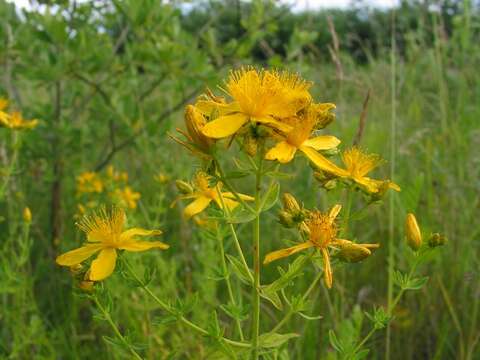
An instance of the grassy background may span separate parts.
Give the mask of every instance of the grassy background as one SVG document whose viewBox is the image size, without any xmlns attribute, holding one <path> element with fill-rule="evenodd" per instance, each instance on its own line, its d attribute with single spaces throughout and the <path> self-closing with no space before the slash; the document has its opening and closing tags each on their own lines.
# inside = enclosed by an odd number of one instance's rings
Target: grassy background
<svg viewBox="0 0 480 360">
<path fill-rule="evenodd" d="M 390 176 L 402 186 L 402 192 L 370 210 L 369 217 L 355 223 L 349 231 L 363 241 L 380 242 L 383 246 L 372 258 L 361 264 L 337 269 L 335 290 L 328 292 L 319 286 L 311 312 L 324 318 L 310 323 L 296 317 L 286 328 L 304 335 L 287 347 L 291 359 L 335 358 L 328 342 L 328 330 L 341 331 L 358 306 L 365 310 L 387 303 L 388 238 L 393 242 L 395 263 L 405 267 L 402 223 L 406 211 L 415 211 L 424 229 L 442 232 L 450 239 L 447 248 L 423 271 L 431 276 L 426 287 L 403 298 L 392 326 L 392 359 L 474 359 L 480 357 L 478 314 L 479 299 L 480 181 L 480 78 L 479 13 L 469 2 L 453 2 L 440 8 L 404 4 L 394 11 L 347 10 L 296 15 L 269 2 L 202 2 L 195 11 L 187 12 L 184 7 L 148 1 L 72 2 L 19 14 L 12 5 L 0 0 L 0 64 L 2 68 L 0 95 L 8 98 L 27 118 L 36 117 L 42 121 L 38 129 L 20 134 L 22 146 L 14 173 L 0 199 L 0 357 L 16 359 L 61 359 L 118 358 L 123 354 L 102 337 L 112 332 L 104 322 L 95 321 L 93 305 L 74 290 L 69 272 L 54 265 L 55 256 L 80 244 L 81 236 L 75 229 L 73 217 L 79 200 L 75 190 L 75 177 L 85 170 L 104 171 L 109 164 L 129 173 L 130 185 L 143 195 L 137 209 L 129 213 L 132 224 L 165 229 L 165 241 L 173 246 L 168 252 L 129 256 L 139 269 L 150 263 L 157 271 L 152 288 L 165 299 L 188 298 L 198 292 L 200 300 L 190 316 L 200 322 L 208 321 L 210 310 L 226 299 L 225 288 L 213 279 L 220 264 L 214 244 L 181 218 L 181 205 L 171 211 L 168 207 L 176 194 L 173 179 L 189 179 L 195 170 L 191 159 L 166 135 L 182 122 L 182 108 L 207 86 L 214 88 L 231 68 L 244 64 L 285 67 L 316 83 L 312 91 L 317 101 L 337 103 L 337 121 L 327 129 L 348 144 L 353 141 L 367 91 L 371 92 L 362 147 L 382 155 L 388 162 L 377 175 Z M 178 325 L 162 325 L 155 305 L 116 274 L 105 283 L 112 296 L 112 316 L 134 341 L 146 343 L 146 358 L 209 358 L 209 350 L 197 336 Z M 309 206 L 319 206 L 343 195 L 337 192 L 326 195 L 318 191 L 305 160 L 285 168 L 296 177 L 282 184 L 282 190 L 292 192 Z M 290 234 L 277 226 L 272 212 L 262 234 L 262 253 L 279 246 Z M 4 179 L 16 139 L 7 129 L 0 129 L 0 159 Z M 371 341 L 371 358 L 384 358 L 385 333 L 379 331 Z M 267 328 L 282 316 L 265 303 L 263 327 Z M 30 233 L 26 235 L 21 213 L 28 205 L 34 214 Z M 304 290 L 314 274 L 307 272 L 294 286 Z M 248 253 L 250 229 L 238 229 Z M 276 274 L 275 265 L 265 269 L 262 279 L 273 280 Z M 153 176 L 163 173 L 170 179 L 160 184 Z M 389 235 L 389 220 L 395 228 Z"/>
</svg>

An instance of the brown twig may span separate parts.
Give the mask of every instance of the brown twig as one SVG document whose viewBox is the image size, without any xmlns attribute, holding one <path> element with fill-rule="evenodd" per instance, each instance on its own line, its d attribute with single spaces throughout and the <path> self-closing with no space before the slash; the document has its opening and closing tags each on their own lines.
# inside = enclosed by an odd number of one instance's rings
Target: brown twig
<svg viewBox="0 0 480 360">
<path fill-rule="evenodd" d="M 95 167 L 95 171 L 99 171 L 105 167 L 113 158 L 116 154 L 121 150 L 132 144 L 136 139 L 138 137 L 143 134 L 146 128 L 141 128 L 132 135 L 117 145 L 112 147 L 108 154 L 101 160 L 97 164 Z M 201 90 L 203 86 L 197 88 L 190 93 L 186 96 L 174 106 L 166 110 L 158 116 L 157 122 L 160 122 L 172 114 L 177 111 L 188 102 L 192 100 Z"/>
<path fill-rule="evenodd" d="M 368 89 L 365 99 L 363 103 L 362 111 L 359 119 L 359 123 L 356 135 L 354 139 L 353 144 L 354 146 L 358 146 L 360 143 L 363 136 L 364 130 L 365 129 L 367 113 L 368 105 L 370 97 L 370 89 Z"/>
</svg>

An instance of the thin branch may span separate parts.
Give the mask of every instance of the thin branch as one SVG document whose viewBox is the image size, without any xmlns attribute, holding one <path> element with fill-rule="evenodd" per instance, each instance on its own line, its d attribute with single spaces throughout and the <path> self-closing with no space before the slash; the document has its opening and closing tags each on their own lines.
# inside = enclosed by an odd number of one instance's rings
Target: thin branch
<svg viewBox="0 0 480 360">
<path fill-rule="evenodd" d="M 367 92 L 365 99 L 363 103 L 362 111 L 359 120 L 359 124 L 356 135 L 354 139 L 353 144 L 354 146 L 358 146 L 360 143 L 363 136 L 364 130 L 365 129 L 367 113 L 368 105 L 370 97 L 370 88 Z"/>
</svg>

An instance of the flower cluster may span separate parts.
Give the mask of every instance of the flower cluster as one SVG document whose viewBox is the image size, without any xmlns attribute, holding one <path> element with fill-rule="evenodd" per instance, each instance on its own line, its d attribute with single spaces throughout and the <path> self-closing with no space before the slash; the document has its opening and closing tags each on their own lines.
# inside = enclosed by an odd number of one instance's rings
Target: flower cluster
<svg viewBox="0 0 480 360">
<path fill-rule="evenodd" d="M 77 176 L 77 197 L 79 202 L 77 206 L 79 215 L 84 215 L 88 209 L 93 209 L 104 203 L 112 203 L 124 208 L 132 209 L 136 209 L 137 203 L 141 196 L 139 192 L 134 191 L 128 183 L 128 173 L 116 171 L 113 166 L 109 166 L 104 172 L 96 172 L 90 171 L 84 172 Z"/>
</svg>

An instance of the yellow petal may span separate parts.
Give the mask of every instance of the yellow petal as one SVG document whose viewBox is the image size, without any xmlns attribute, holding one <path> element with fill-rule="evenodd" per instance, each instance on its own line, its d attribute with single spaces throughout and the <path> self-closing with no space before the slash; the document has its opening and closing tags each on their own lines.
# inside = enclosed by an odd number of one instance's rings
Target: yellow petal
<svg viewBox="0 0 480 360">
<path fill-rule="evenodd" d="M 245 115 L 240 113 L 235 113 L 237 114 L 222 116 L 212 121 L 207 123 L 202 129 L 203 134 L 208 137 L 218 139 L 230 136 L 234 134 L 238 130 L 246 123 L 247 123 L 248 119 Z"/>
<path fill-rule="evenodd" d="M 312 247 L 313 245 L 312 243 L 308 241 L 309 242 L 302 243 L 289 248 L 278 250 L 267 254 L 263 262 L 263 264 L 267 264 L 275 260 L 286 257 L 308 248 Z"/>
<path fill-rule="evenodd" d="M 85 260 L 104 247 L 102 244 L 89 244 L 82 247 L 68 252 L 57 257 L 56 260 L 57 264 L 64 266 L 71 266 L 79 264 Z"/>
<path fill-rule="evenodd" d="M 326 249 L 322 249 L 322 253 L 324 266 L 324 278 L 326 286 L 330 289 L 332 287 L 333 281 L 333 276 L 329 257 L 328 250 Z"/>
<path fill-rule="evenodd" d="M 340 144 L 340 140 L 334 136 L 329 135 L 326 135 L 322 136 L 318 136 L 314 138 L 306 140 L 302 145 L 310 147 L 316 150 L 326 150 L 331 149 L 336 147 Z"/>
<path fill-rule="evenodd" d="M 312 148 L 305 146 L 301 146 L 300 149 L 316 166 L 320 169 L 341 177 L 344 177 L 348 175 L 348 172 L 342 169 L 324 157 L 324 156 L 317 152 Z"/>
<path fill-rule="evenodd" d="M 227 104 L 225 104 L 213 101 L 205 100 L 200 100 L 196 102 L 195 107 L 196 109 L 206 116 L 211 116 L 214 112 L 221 116 L 235 112 L 238 112 L 240 109 L 238 103 L 234 102 Z"/>
<path fill-rule="evenodd" d="M 136 252 L 148 250 L 154 248 L 164 249 L 168 249 L 169 245 L 159 241 L 143 241 L 127 240 L 119 244 L 118 249 L 127 250 L 127 251 Z"/>
<path fill-rule="evenodd" d="M 148 230 L 140 228 L 131 228 L 121 233 L 120 238 L 120 242 L 126 241 L 130 239 L 135 236 L 152 236 L 161 235 L 163 231 L 157 230 Z"/>
<path fill-rule="evenodd" d="M 281 163 L 286 163 L 290 162 L 293 158 L 296 152 L 297 148 L 291 145 L 285 141 L 281 141 L 268 151 L 265 156 L 265 159 L 270 160 L 277 160 Z"/>
<path fill-rule="evenodd" d="M 106 248 L 101 251 L 96 259 L 92 263 L 90 269 L 89 280 L 94 281 L 98 281 L 102 280 L 111 275 L 115 267 L 116 261 L 117 256 L 115 248 Z"/>
<path fill-rule="evenodd" d="M 187 206 L 184 210 L 184 217 L 188 219 L 197 214 L 203 211 L 209 204 L 213 200 L 204 196 L 199 196 L 199 197 Z"/>
<path fill-rule="evenodd" d="M 336 204 L 336 205 L 332 207 L 332 208 L 329 212 L 329 217 L 332 224 L 334 220 L 335 220 L 340 211 L 341 211 L 342 207 L 340 204 Z"/>
<path fill-rule="evenodd" d="M 365 189 L 369 192 L 373 193 L 377 193 L 382 185 L 384 184 L 384 181 L 372 179 L 367 177 L 354 177 L 353 180 L 359 184 L 365 187 Z"/>
<path fill-rule="evenodd" d="M 238 202 L 230 198 L 226 197 L 225 192 L 224 194 L 223 200 L 223 204 L 225 204 L 225 207 L 230 211 L 235 209 L 239 204 Z M 219 196 L 215 196 L 215 198 L 214 199 L 219 208 L 223 208 L 222 204 L 222 200 Z"/>
<path fill-rule="evenodd" d="M 398 192 L 402 191 L 401 190 L 401 188 L 395 183 L 391 181 L 388 181 L 388 186 L 389 188 L 394 190 Z"/>
<path fill-rule="evenodd" d="M 237 196 L 243 200 L 248 201 L 253 201 L 256 199 L 253 197 L 248 195 L 238 193 Z M 222 196 L 225 198 L 234 199 L 236 199 L 235 195 L 231 192 L 222 192 Z"/>
<path fill-rule="evenodd" d="M 292 130 L 293 128 L 292 126 L 274 119 L 275 118 L 268 116 L 264 116 L 266 117 L 257 117 L 253 118 L 254 121 L 259 123 L 266 124 L 270 126 L 286 133 Z"/>
</svg>

